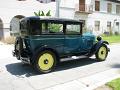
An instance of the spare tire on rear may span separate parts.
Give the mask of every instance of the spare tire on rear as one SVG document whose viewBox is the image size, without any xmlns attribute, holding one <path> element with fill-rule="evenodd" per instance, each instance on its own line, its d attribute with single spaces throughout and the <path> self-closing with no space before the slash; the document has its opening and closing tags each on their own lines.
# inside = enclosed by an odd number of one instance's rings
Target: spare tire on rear
<svg viewBox="0 0 120 90">
<path fill-rule="evenodd" d="M 15 53 L 18 60 L 20 60 L 21 53 L 23 49 L 23 42 L 21 37 L 17 37 L 15 43 L 15 48 L 14 46 L 15 50 Z"/>
</svg>

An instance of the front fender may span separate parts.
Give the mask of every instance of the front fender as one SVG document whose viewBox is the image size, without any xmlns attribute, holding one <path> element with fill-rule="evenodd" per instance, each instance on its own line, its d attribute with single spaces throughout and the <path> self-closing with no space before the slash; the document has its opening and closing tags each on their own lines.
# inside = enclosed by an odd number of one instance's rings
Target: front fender
<svg viewBox="0 0 120 90">
<path fill-rule="evenodd" d="M 106 41 L 102 40 L 101 40 L 99 41 L 98 42 L 94 44 L 89 53 L 88 56 L 92 56 L 93 55 L 98 51 L 101 46 L 101 45 L 105 44 L 106 46 L 110 44 Z M 110 50 L 107 46 L 108 51 L 110 51 Z"/>
</svg>

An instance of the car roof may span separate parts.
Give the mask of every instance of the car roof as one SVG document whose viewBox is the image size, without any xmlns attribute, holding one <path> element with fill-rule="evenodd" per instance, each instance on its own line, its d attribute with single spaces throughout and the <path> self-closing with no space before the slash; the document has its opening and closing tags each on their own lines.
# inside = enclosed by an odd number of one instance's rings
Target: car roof
<svg viewBox="0 0 120 90">
<path fill-rule="evenodd" d="M 23 19 L 32 20 L 38 20 L 46 22 L 50 22 L 63 23 L 70 23 L 79 24 L 83 24 L 83 22 L 78 20 L 71 19 L 61 18 L 57 18 L 53 17 L 55 18 L 51 17 L 43 17 L 34 16 L 30 17 L 26 17 Z"/>
</svg>

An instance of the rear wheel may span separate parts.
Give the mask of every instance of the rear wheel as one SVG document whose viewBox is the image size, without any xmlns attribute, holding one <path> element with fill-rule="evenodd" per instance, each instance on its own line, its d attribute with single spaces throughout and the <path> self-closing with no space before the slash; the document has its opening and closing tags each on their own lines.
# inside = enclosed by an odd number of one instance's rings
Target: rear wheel
<svg viewBox="0 0 120 90">
<path fill-rule="evenodd" d="M 99 49 L 96 53 L 95 55 L 97 60 L 100 61 L 105 61 L 108 54 L 108 50 L 106 45 L 104 44 L 102 45 L 101 45 Z"/>
<path fill-rule="evenodd" d="M 35 61 L 35 65 L 34 65 L 36 70 L 40 73 L 47 73 L 51 71 L 52 71 L 56 64 L 56 57 L 54 53 L 50 51 L 46 50 L 41 52 L 40 52 L 37 57 L 37 60 Z"/>
</svg>

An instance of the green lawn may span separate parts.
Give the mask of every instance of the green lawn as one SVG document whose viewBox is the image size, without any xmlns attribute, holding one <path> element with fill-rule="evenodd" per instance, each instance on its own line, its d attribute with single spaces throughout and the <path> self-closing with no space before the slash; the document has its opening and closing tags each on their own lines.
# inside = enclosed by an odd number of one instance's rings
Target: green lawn
<svg viewBox="0 0 120 90">
<path fill-rule="evenodd" d="M 120 90 L 120 78 L 113 80 L 112 81 L 107 83 L 107 87 L 108 86 L 112 88 L 114 89 L 112 90 Z"/>
<path fill-rule="evenodd" d="M 105 36 L 102 36 L 103 40 L 105 40 L 109 42 L 110 43 L 120 43 L 120 35 L 117 35 L 107 36 L 103 35 Z"/>
</svg>

